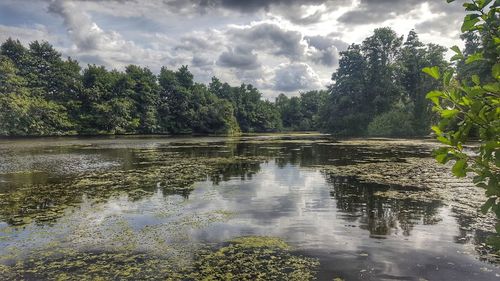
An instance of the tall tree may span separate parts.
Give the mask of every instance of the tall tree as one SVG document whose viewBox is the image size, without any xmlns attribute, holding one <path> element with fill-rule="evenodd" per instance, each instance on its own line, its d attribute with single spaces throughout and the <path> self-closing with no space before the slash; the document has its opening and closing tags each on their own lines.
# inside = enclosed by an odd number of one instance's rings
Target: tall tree
<svg viewBox="0 0 500 281">
<path fill-rule="evenodd" d="M 155 133 L 158 129 L 158 122 L 157 111 L 159 100 L 159 89 L 155 75 L 147 68 L 143 68 L 133 65 L 126 66 L 125 72 L 132 82 L 133 86 L 132 86 L 134 94 L 133 98 L 136 103 L 136 110 L 135 115 L 140 121 L 139 127 L 138 129 L 140 133 Z"/>
<path fill-rule="evenodd" d="M 352 44 L 347 50 L 340 53 L 341 57 L 339 61 L 339 66 L 336 72 L 332 76 L 333 83 L 330 87 L 330 94 L 327 103 L 322 112 L 323 127 L 328 131 L 340 136 L 357 136 L 365 134 L 370 118 L 371 104 L 366 91 L 367 79 L 367 63 L 361 51 L 361 45 Z"/>
<path fill-rule="evenodd" d="M 402 41 L 402 37 L 398 37 L 396 33 L 391 28 L 379 28 L 375 30 L 373 35 L 364 40 L 361 48 L 367 63 L 367 82 L 370 86 L 366 90 L 368 93 L 366 102 L 371 104 L 370 114 L 373 116 L 385 112 L 389 110 L 393 101 L 398 98 L 401 90 L 395 78 L 396 70 L 396 60 L 399 54 Z"/>
<path fill-rule="evenodd" d="M 398 78 L 405 92 L 404 98 L 402 102 L 406 104 L 406 109 L 411 112 L 412 126 L 415 130 L 414 134 L 419 135 L 423 135 L 428 134 L 433 114 L 431 110 L 433 106 L 424 98 L 427 92 L 436 86 L 436 82 L 431 79 L 421 71 L 422 68 L 434 65 L 446 66 L 446 62 L 444 59 L 445 48 L 437 45 L 431 44 L 425 46 L 418 38 L 418 36 L 413 29 L 408 35 L 399 55 Z"/>
</svg>

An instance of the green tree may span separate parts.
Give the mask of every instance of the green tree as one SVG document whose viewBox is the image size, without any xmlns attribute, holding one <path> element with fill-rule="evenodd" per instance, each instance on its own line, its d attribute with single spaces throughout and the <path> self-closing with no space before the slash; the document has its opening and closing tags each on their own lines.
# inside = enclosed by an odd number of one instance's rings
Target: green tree
<svg viewBox="0 0 500 281">
<path fill-rule="evenodd" d="M 190 91 L 184 87 L 181 86 L 177 79 L 179 75 L 175 72 L 164 67 L 161 70 L 158 78 L 160 87 L 159 99 L 159 119 L 161 131 L 175 134 L 184 133 L 191 133 L 190 101 Z"/>
<path fill-rule="evenodd" d="M 125 70 L 126 74 L 132 82 L 132 89 L 134 93 L 133 99 L 135 100 L 136 106 L 136 111 L 134 117 L 139 118 L 139 127 L 138 129 L 140 133 L 155 133 L 158 129 L 158 124 L 157 109 L 158 107 L 160 94 L 156 76 L 147 68 L 143 68 L 133 65 L 128 65 Z"/>
<path fill-rule="evenodd" d="M 320 112 L 325 105 L 328 98 L 328 92 L 324 90 L 316 91 L 310 91 L 300 94 L 301 104 L 301 111 L 304 119 L 300 122 L 302 123 L 300 127 L 301 130 L 318 130 L 320 127 Z"/>
<path fill-rule="evenodd" d="M 0 135 L 5 136 L 35 136 L 54 135 L 73 134 L 72 125 L 64 107 L 53 102 L 31 94 L 27 86 L 28 84 L 24 78 L 18 75 L 19 71 L 11 60 L 4 56 L 0 56 Z"/>
<path fill-rule="evenodd" d="M 371 106 L 367 109 L 372 117 L 385 112 L 389 110 L 393 101 L 399 98 L 401 91 L 400 85 L 394 80 L 396 69 L 396 60 L 399 55 L 403 37 L 398 37 L 396 33 L 390 28 L 379 28 L 374 30 L 374 34 L 363 41 L 362 48 L 367 64 L 366 79 L 369 86 L 365 90 L 367 93 L 365 102 L 369 103 Z"/>
<path fill-rule="evenodd" d="M 408 35 L 406 40 L 400 53 L 398 71 L 398 78 L 406 94 L 401 102 L 407 104 L 407 109 L 411 109 L 409 119 L 412 119 L 412 126 L 406 135 L 427 135 L 430 131 L 429 129 L 433 115 L 431 103 L 425 97 L 426 93 L 438 86 L 436 81 L 424 74 L 421 70 L 425 67 L 436 65 L 446 68 L 447 64 L 444 58 L 445 48 L 434 44 L 425 45 L 419 41 L 418 36 L 413 29 Z"/>
<path fill-rule="evenodd" d="M 14 64 L 19 71 L 19 75 L 23 77 L 26 73 L 26 66 L 27 62 L 28 50 L 23 46 L 19 40 L 13 40 L 12 38 L 8 38 L 0 47 L 0 54 L 10 59 Z"/>
<path fill-rule="evenodd" d="M 367 126 L 370 120 L 370 104 L 368 98 L 368 93 L 365 91 L 367 82 L 366 74 L 367 70 L 367 63 L 361 51 L 361 45 L 352 44 L 346 51 L 341 52 L 338 69 L 332 76 L 333 83 L 330 87 L 330 95 L 326 104 L 321 113 L 323 122 L 322 127 L 329 132 L 341 136 L 357 136 L 365 134 Z"/>
</svg>

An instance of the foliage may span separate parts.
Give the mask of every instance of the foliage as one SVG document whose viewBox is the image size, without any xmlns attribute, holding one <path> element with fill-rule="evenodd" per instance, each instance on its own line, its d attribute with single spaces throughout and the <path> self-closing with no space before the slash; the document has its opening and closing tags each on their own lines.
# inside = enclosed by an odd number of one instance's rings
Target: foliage
<svg viewBox="0 0 500 281">
<path fill-rule="evenodd" d="M 253 86 L 244 84 L 238 87 L 232 87 L 216 78 L 208 85 L 195 82 L 193 75 L 185 65 L 174 71 L 163 67 L 158 75 L 153 74 L 150 69 L 133 65 L 126 66 L 124 71 L 108 70 L 104 66 L 89 65 L 82 70 L 77 61 L 70 58 L 66 60 L 47 42 L 33 41 L 27 49 L 18 40 L 8 39 L 0 46 L 0 136 L 28 136 L 86 134 L 180 134 L 184 133 L 203 134 L 238 134 L 242 132 L 260 132 L 279 131 L 282 127 L 281 115 L 274 103 L 263 100 L 262 94 Z M 312 116 L 320 105 L 310 101 L 307 120 L 298 123 L 311 123 Z"/>
<path fill-rule="evenodd" d="M 242 84 L 240 87 L 232 87 L 225 83 L 221 83 L 218 79 L 214 77 L 209 85 L 209 90 L 219 98 L 229 100 L 234 110 L 234 114 L 237 122 L 243 132 L 266 132 L 279 131 L 281 128 L 281 120 L 280 115 L 273 104 L 267 101 L 262 100 L 262 95 L 256 88 L 251 85 Z"/>
<path fill-rule="evenodd" d="M 193 75 L 185 65 L 174 71 L 163 67 L 157 76 L 148 68 L 135 65 L 126 66 L 124 71 L 109 70 L 102 66 L 88 65 L 82 69 L 76 60 L 64 59 L 49 43 L 34 41 L 26 48 L 19 41 L 8 39 L 0 46 L 0 54 L 8 63 L 1 63 L 0 93 L 10 93 L 10 98 L 3 96 L 2 108 L 4 121 L 0 126 L 1 135 L 13 136 L 17 135 L 118 134 L 236 134 L 242 132 L 273 132 L 283 130 L 324 130 L 340 136 L 387 135 L 426 135 L 433 118 L 430 105 L 425 98 L 425 93 L 438 84 L 419 70 L 432 65 L 446 66 L 443 56 L 444 48 L 431 44 L 426 46 L 419 41 L 416 33 L 412 30 L 405 41 L 389 28 L 379 28 L 359 45 L 352 45 L 341 54 L 338 71 L 331 76 L 334 82 L 327 90 L 305 92 L 290 98 L 282 94 L 272 102 L 264 100 L 260 91 L 251 85 L 245 84 L 235 87 L 221 81 L 214 77 L 208 85 L 195 82 Z M 393 131 L 400 129 L 391 123 L 395 113 L 390 111 L 401 105 L 408 110 L 403 120 L 411 120 L 411 126 L 405 126 L 405 133 Z M 37 125 L 30 125 L 25 119 L 29 111 L 36 108 L 38 103 L 44 105 L 46 109 L 39 108 Z M 25 103 L 23 109 L 17 108 L 22 99 Z M 42 112 L 51 115 L 42 118 Z M 471 50 L 477 46 L 471 43 Z M 35 102 L 30 107 L 26 103 Z"/>
<path fill-rule="evenodd" d="M 285 94 L 280 94 L 275 101 L 276 106 L 281 115 L 283 127 L 288 130 L 292 130 L 311 131 L 320 129 L 319 125 L 320 123 L 320 111 L 326 102 L 328 95 L 327 91 L 307 91 L 309 92 L 300 93 L 301 96 L 289 98 Z"/>
<path fill-rule="evenodd" d="M 442 82 L 442 89 L 429 92 L 426 97 L 434 103 L 433 109 L 440 115 L 441 119 L 437 126 L 433 127 L 439 141 L 446 145 L 435 152 L 437 161 L 444 163 L 454 159 L 452 173 L 458 177 L 465 177 L 469 171 L 474 174 L 474 183 L 478 186 L 486 189 L 487 201 L 481 209 L 485 213 L 491 210 L 500 218 L 500 191 L 499 186 L 500 174 L 500 39 L 500 1 L 475 0 L 464 4 L 465 9 L 469 12 L 464 19 L 461 32 L 466 32 L 467 37 L 476 40 L 475 46 L 471 47 L 470 42 L 464 53 L 456 46 L 451 48 L 456 54 L 452 59 L 459 62 L 459 74 L 455 76 L 453 69 L 443 69 L 437 66 L 424 68 L 423 72 Z M 478 137 L 478 147 L 471 151 L 463 145 L 473 137 Z M 500 247 L 500 237 L 492 237 L 492 242 L 496 247 Z M 486 66 L 489 70 L 487 74 L 483 73 Z M 497 232 L 500 232 L 500 224 L 497 224 Z M 472 65 L 477 62 L 481 64 Z"/>
<path fill-rule="evenodd" d="M 405 137 L 413 135 L 413 126 L 412 121 L 409 114 L 404 109 L 396 108 L 381 114 L 377 116 L 372 120 L 368 126 L 368 135 L 373 136 Z"/>
<path fill-rule="evenodd" d="M 72 130 L 73 125 L 63 107 L 52 101 L 48 101 L 38 96 L 32 94 L 27 87 L 27 83 L 23 77 L 19 76 L 16 68 L 9 58 L 0 55 L 0 109 L 0 135 L 17 135 L 21 136 L 36 135 L 60 135 Z"/>
<path fill-rule="evenodd" d="M 361 45 L 353 44 L 345 51 L 341 53 L 339 67 L 332 77 L 333 83 L 330 87 L 330 94 L 321 114 L 322 126 L 325 130 L 339 136 L 385 135 L 389 136 L 395 134 L 385 125 L 397 112 L 390 113 L 397 105 L 402 104 L 411 110 L 405 113 L 399 113 L 406 120 L 413 120 L 411 126 L 405 127 L 407 131 L 402 135 L 426 135 L 432 119 L 432 114 L 429 103 L 425 99 L 425 93 L 435 85 L 430 78 L 426 77 L 420 70 L 425 66 L 438 65 L 446 65 L 444 58 L 445 48 L 432 44 L 425 45 L 419 41 L 418 36 L 415 31 L 411 30 L 405 41 L 389 28 L 380 28 L 375 30 L 373 35 L 364 40 Z M 377 127 L 384 131 L 376 132 Z"/>
</svg>

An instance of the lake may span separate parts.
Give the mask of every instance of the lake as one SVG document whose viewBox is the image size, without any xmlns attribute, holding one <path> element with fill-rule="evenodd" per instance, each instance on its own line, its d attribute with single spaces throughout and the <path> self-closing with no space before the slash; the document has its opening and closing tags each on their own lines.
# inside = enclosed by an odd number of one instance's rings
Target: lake
<svg viewBox="0 0 500 281">
<path fill-rule="evenodd" d="M 449 168 L 435 163 L 430 152 L 439 145 L 431 140 L 360 139 L 338 140 L 319 134 L 292 134 L 288 135 L 259 135 L 239 137 L 124 137 L 9 139 L 0 140 L 0 279 L 50 280 L 141 279 L 159 280 L 248 279 L 302 280 L 306 279 L 331 280 L 500 280 L 498 259 L 485 243 L 487 236 L 493 232 L 494 218 L 477 214 L 477 209 L 484 199 L 482 192 L 471 184 L 469 179 L 455 179 L 449 173 Z"/>
</svg>

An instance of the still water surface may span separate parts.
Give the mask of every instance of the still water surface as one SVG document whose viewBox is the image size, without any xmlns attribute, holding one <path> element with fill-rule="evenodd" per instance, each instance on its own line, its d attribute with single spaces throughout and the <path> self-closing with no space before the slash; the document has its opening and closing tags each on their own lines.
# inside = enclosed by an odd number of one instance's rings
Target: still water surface
<svg viewBox="0 0 500 281">
<path fill-rule="evenodd" d="M 349 177 L 339 177 L 323 172 L 322 165 L 349 165 L 360 162 L 403 161 L 406 157 L 429 158 L 433 145 L 426 142 L 379 145 L 375 148 L 346 141 L 338 143 L 324 136 L 306 136 L 270 137 L 255 136 L 242 138 L 167 138 L 153 137 L 25 139 L 0 141 L 0 202 L 0 260 L 5 266 L 29 258 L 31 253 L 56 247 L 82 251 L 134 251 L 156 254 L 166 248 L 189 252 L 208 244 L 213 245 L 241 236 L 264 236 L 279 237 L 292 246 L 295 254 L 319 259 L 320 265 L 316 276 L 320 280 L 330 280 L 339 277 L 349 280 L 500 280 L 500 269 L 494 264 L 481 260 L 475 246 L 484 240 L 476 233 L 472 239 L 465 239 L 459 224 L 461 214 L 440 200 L 397 199 L 377 196 L 375 192 L 395 188 L 380 184 L 361 182 Z M 95 192 L 90 185 L 77 192 L 74 183 L 84 176 L 131 171 L 147 174 L 151 169 L 173 164 L 162 161 L 169 156 L 193 160 L 238 157 L 260 157 L 255 161 L 222 164 L 217 171 L 195 182 L 192 190 L 172 191 L 157 182 L 146 182 L 139 188 L 145 192 Z M 110 183 L 99 181 L 95 185 Z"/>
</svg>

